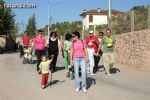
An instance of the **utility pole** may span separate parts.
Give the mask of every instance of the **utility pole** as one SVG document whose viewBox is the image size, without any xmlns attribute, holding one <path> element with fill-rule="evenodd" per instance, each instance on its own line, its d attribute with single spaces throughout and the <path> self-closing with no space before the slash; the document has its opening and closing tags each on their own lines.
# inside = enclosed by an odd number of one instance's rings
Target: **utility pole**
<svg viewBox="0 0 150 100">
<path fill-rule="evenodd" d="M 111 29 L 111 12 L 112 4 L 111 0 L 108 0 L 109 9 L 108 16 L 108 28 Z"/>
<path fill-rule="evenodd" d="M 49 42 L 50 31 L 49 27 L 50 29 L 50 1 L 48 0 L 48 44 Z"/>
</svg>

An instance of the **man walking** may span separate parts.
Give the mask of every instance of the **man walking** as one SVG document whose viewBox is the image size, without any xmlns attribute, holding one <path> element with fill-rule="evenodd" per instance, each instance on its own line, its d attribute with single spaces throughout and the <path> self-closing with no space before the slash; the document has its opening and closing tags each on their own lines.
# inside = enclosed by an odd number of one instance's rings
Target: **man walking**
<svg viewBox="0 0 150 100">
<path fill-rule="evenodd" d="M 110 29 L 106 29 L 106 33 L 104 37 L 103 36 L 101 43 L 102 41 L 103 49 L 103 59 L 105 70 L 107 75 L 110 76 L 110 68 L 113 67 L 114 63 L 114 50 L 115 38 L 112 36 L 111 31 Z"/>
<path fill-rule="evenodd" d="M 30 38 L 31 40 L 30 35 L 29 37 L 27 31 L 25 31 L 25 33 L 23 37 L 22 38 L 24 47 L 28 47 L 30 42 Z"/>
</svg>

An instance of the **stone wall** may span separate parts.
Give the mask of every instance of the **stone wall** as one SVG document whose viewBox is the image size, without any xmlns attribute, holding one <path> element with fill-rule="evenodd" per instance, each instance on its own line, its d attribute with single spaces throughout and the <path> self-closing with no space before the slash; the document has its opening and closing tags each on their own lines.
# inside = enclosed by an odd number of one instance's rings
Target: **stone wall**
<svg viewBox="0 0 150 100">
<path fill-rule="evenodd" d="M 114 36 L 116 37 L 115 53 L 116 57 L 116 62 L 122 64 L 128 65 L 139 69 L 142 70 L 150 71 L 150 29 L 145 30 L 132 32 L 127 33 Z"/>
</svg>

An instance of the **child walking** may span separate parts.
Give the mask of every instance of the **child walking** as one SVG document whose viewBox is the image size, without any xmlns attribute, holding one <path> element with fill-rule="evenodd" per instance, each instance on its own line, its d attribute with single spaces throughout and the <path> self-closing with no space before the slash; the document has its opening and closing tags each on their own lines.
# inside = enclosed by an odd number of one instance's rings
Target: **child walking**
<svg viewBox="0 0 150 100">
<path fill-rule="evenodd" d="M 89 67 L 87 69 L 87 73 L 93 76 L 94 75 L 93 70 L 95 64 L 94 63 L 94 55 L 97 56 L 98 56 L 98 53 L 95 53 L 94 48 L 92 48 L 92 42 L 90 42 L 89 41 L 87 51 L 89 56 L 89 60 L 88 64 L 89 62 Z"/>
<path fill-rule="evenodd" d="M 51 63 L 53 59 L 53 55 L 51 56 L 51 60 L 50 58 L 49 60 L 47 55 L 43 55 L 41 59 L 42 59 L 42 61 L 39 66 L 39 70 L 40 68 L 39 73 L 41 73 L 42 77 L 41 82 L 41 86 L 43 90 L 46 86 L 48 81 L 49 74 L 49 70 L 50 64 Z"/>
</svg>

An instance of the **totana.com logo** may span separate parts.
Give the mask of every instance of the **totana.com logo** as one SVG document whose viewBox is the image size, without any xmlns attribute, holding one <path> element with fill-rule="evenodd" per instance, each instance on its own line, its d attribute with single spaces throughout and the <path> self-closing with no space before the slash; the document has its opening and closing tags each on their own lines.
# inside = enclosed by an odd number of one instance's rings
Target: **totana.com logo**
<svg viewBox="0 0 150 100">
<path fill-rule="evenodd" d="M 35 4 L 9 4 L 5 3 L 3 7 L 6 8 L 37 8 L 37 5 Z"/>
</svg>

